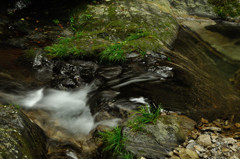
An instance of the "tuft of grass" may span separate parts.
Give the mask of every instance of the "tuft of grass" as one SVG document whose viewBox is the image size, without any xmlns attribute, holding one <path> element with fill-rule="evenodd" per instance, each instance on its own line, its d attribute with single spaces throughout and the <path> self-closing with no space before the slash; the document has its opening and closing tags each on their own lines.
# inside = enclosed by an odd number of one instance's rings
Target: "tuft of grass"
<svg viewBox="0 0 240 159">
<path fill-rule="evenodd" d="M 140 106 L 138 111 L 137 111 L 133 114 L 137 116 L 132 120 L 128 122 L 128 126 L 134 131 L 138 131 L 143 130 L 143 128 L 147 125 L 145 124 L 151 123 L 156 124 L 157 119 L 159 116 L 162 110 L 162 106 L 160 104 L 157 109 L 153 111 L 151 111 L 150 107 L 147 105 L 143 105 L 145 106 Z"/>
<path fill-rule="evenodd" d="M 136 40 L 146 36 L 149 35 L 147 32 L 139 31 L 140 32 L 129 34 L 131 35 L 127 37 L 125 41 L 121 42 L 115 43 L 109 46 L 102 52 L 101 51 L 100 57 L 100 61 L 107 60 L 111 62 L 124 62 L 126 58 L 125 56 L 126 52 L 123 48 L 126 44 L 130 41 Z M 139 49 L 138 50 L 143 58 L 146 53 L 146 52 Z"/>
<path fill-rule="evenodd" d="M 124 159 L 134 159 L 134 155 L 132 153 L 126 152 L 124 153 L 120 156 Z"/>
<path fill-rule="evenodd" d="M 122 133 L 122 128 L 118 127 L 115 127 L 114 129 L 110 131 L 100 132 L 99 133 L 100 136 L 103 141 L 105 146 L 103 150 L 103 151 L 107 151 L 112 152 L 113 156 L 119 156 L 124 159 L 132 159 L 134 158 L 133 154 L 127 151 L 126 151 L 125 147 L 125 143 L 127 139 L 127 137 L 123 136 Z"/>
<path fill-rule="evenodd" d="M 101 137 L 105 144 L 105 149 L 104 147 L 103 151 L 112 151 L 114 155 L 116 155 L 122 153 L 122 150 L 123 152 L 125 146 L 124 143 L 126 141 L 126 137 L 123 136 L 121 130 L 123 130 L 119 127 L 117 127 L 112 130 L 113 131 L 109 131 L 101 132 L 99 133 Z"/>
<path fill-rule="evenodd" d="M 103 48 L 103 45 L 99 44 L 93 44 L 92 48 L 91 49 L 95 50 L 100 50 L 98 49 L 97 49 L 99 46 L 101 51 L 98 52 L 94 55 L 99 58 L 100 62 L 106 61 L 113 62 L 124 62 L 126 59 L 126 53 L 129 52 L 130 48 L 135 47 L 127 44 L 131 41 L 134 41 L 147 36 L 148 34 L 147 32 L 139 31 L 140 32 L 130 34 L 124 41 L 112 43 L 111 45 L 106 46 L 106 44 Z M 45 50 L 49 56 L 53 57 L 62 58 L 70 56 L 81 57 L 90 56 L 90 54 L 88 54 L 77 44 L 79 44 L 79 40 L 86 38 L 88 38 L 89 35 L 86 33 L 81 32 L 83 31 L 77 31 L 73 37 L 59 37 L 58 42 L 50 46 L 45 47 L 44 51 Z M 138 51 L 141 55 L 143 58 L 146 53 L 146 51 L 141 49 L 137 46 L 134 51 Z M 70 18 L 72 29 L 76 29 L 74 23 L 74 17 Z M 84 19 L 82 16 L 82 21 L 87 20 L 93 16 L 91 15 L 84 15 Z"/>
<path fill-rule="evenodd" d="M 135 40 L 140 38 L 148 36 L 150 34 L 148 32 L 138 31 L 140 32 L 129 34 L 131 35 L 127 37 L 127 41 Z"/>
<path fill-rule="evenodd" d="M 102 52 L 101 52 L 100 56 L 100 60 L 101 62 L 105 60 L 107 60 L 111 62 L 121 62 L 125 61 L 125 53 L 123 49 L 122 48 L 124 44 L 125 43 L 117 43 L 113 44 L 109 46 Z"/>
<path fill-rule="evenodd" d="M 57 43 L 50 46 L 45 47 L 44 50 L 48 53 L 46 54 L 52 57 L 56 57 L 61 58 L 66 57 L 70 55 L 73 55 L 77 57 L 83 56 L 82 55 L 84 51 L 80 49 L 75 46 L 75 41 L 83 36 L 83 32 L 76 32 L 74 37 L 69 38 L 71 37 L 61 37 L 59 38 Z"/>
</svg>

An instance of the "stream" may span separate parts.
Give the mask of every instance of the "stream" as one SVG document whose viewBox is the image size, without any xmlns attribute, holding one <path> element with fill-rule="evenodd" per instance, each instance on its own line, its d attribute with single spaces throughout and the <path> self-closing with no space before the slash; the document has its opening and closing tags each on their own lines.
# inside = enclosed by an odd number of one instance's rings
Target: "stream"
<svg viewBox="0 0 240 159">
<path fill-rule="evenodd" d="M 39 54 L 33 58 L 31 63 L 26 62 L 24 58 L 24 52 L 31 46 L 37 46 L 34 48 L 40 48 L 52 42 L 60 34 L 64 31 L 58 26 L 43 27 L 49 24 L 49 21 L 43 24 L 36 24 L 36 19 L 42 20 L 45 18 L 34 17 L 25 24 L 17 19 L 22 16 L 10 18 L 5 16 L 0 22 L 0 29 L 7 31 L 0 34 L 0 103 L 20 105 L 20 109 L 32 120 L 43 129 L 47 136 L 51 139 L 67 143 L 69 141 L 78 141 L 87 136 L 99 126 L 103 125 L 113 127 L 119 125 L 126 119 L 129 112 L 137 109 L 139 105 L 147 104 L 151 106 L 162 105 L 165 111 L 177 112 L 198 121 L 203 117 L 210 120 L 214 120 L 218 118 L 226 119 L 233 117 L 235 121 L 240 121 L 239 117 L 240 109 L 239 105 L 240 101 L 239 90 L 228 81 L 239 68 L 239 62 L 230 59 L 222 55 L 208 43 L 203 40 L 196 32 L 185 26 L 181 26 L 177 37 L 172 46 L 158 53 L 151 52 L 147 52 L 144 58 L 135 57 L 134 53 L 128 55 L 128 61 L 124 64 L 102 64 L 95 61 L 87 60 L 66 61 L 46 59 Z M 28 3 L 19 3 L 24 1 L 19 1 L 11 8 L 11 12 L 17 12 L 23 8 L 27 7 Z M 33 33 L 36 28 L 45 28 L 42 32 L 37 33 Z M 216 32 L 220 29 L 216 26 L 210 28 L 212 32 Z M 22 32 L 23 26 L 27 26 L 28 31 Z M 222 27 L 230 28 L 227 24 Z M 4 40 L 7 36 L 11 39 Z M 172 60 L 166 60 L 168 56 Z M 50 32 L 48 35 L 43 32 Z M 16 43 L 12 43 L 15 39 Z M 240 26 L 237 26 L 238 31 Z"/>
</svg>

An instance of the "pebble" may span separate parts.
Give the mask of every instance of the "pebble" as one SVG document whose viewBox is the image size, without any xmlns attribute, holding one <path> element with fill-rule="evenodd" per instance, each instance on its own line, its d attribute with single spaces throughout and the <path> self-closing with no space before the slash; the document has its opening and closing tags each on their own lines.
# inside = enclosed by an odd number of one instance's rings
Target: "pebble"
<svg viewBox="0 0 240 159">
<path fill-rule="evenodd" d="M 240 123 L 235 123 L 235 127 L 237 128 L 240 128 Z"/>
<path fill-rule="evenodd" d="M 201 118 L 201 121 L 203 124 L 207 124 L 208 122 L 208 120 L 203 118 Z"/>
<path fill-rule="evenodd" d="M 201 129 L 204 131 L 208 131 L 221 132 L 223 130 L 221 128 L 217 127 L 205 127 Z"/>
<path fill-rule="evenodd" d="M 225 147 L 223 147 L 222 150 L 222 152 L 229 152 L 231 150 Z"/>
<path fill-rule="evenodd" d="M 236 144 L 236 140 L 232 138 L 228 137 L 229 138 L 225 138 L 224 137 L 223 142 L 227 144 L 232 144 L 232 146 L 235 142 Z"/>
<path fill-rule="evenodd" d="M 184 143 L 184 147 L 178 147 L 171 153 L 169 153 L 171 159 L 191 159 L 195 158 L 214 159 L 240 159 L 240 132 L 236 131 L 235 132 L 232 130 L 238 130 L 236 129 L 240 128 L 240 123 L 238 123 L 232 124 L 231 119 L 230 122 L 227 119 L 226 121 L 218 119 L 211 123 L 205 121 L 203 121 L 207 119 L 202 118 L 201 121 L 201 127 L 200 127 L 191 132 L 191 133 Z M 234 137 L 238 135 L 238 139 Z M 225 133 L 228 132 L 230 133 Z M 224 135 L 226 134 L 227 136 Z"/>
<path fill-rule="evenodd" d="M 200 135 L 197 140 L 198 143 L 203 146 L 210 146 L 212 144 L 211 140 L 210 135 L 204 134 L 202 135 Z"/>
<path fill-rule="evenodd" d="M 194 149 L 200 152 L 205 152 L 205 150 L 202 146 L 198 145 L 196 145 L 195 144 Z"/>
</svg>

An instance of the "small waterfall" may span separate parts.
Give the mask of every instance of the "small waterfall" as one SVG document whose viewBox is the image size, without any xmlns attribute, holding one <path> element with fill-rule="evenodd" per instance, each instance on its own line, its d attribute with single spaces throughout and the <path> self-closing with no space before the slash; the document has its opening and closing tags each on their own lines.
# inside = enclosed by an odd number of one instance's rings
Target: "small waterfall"
<svg viewBox="0 0 240 159">
<path fill-rule="evenodd" d="M 116 126 L 119 119 L 108 120 L 104 120 L 97 123 L 94 122 L 94 117 L 91 113 L 89 108 L 86 104 L 88 99 L 88 93 L 92 91 L 92 86 L 85 86 L 85 87 L 75 91 L 66 91 L 50 89 L 40 89 L 35 91 L 31 91 L 22 97 L 17 100 L 16 103 L 22 106 L 26 109 L 37 110 L 43 110 L 50 113 L 50 118 L 49 123 L 53 120 L 56 125 L 55 126 L 62 128 L 71 133 L 76 134 L 87 134 L 99 124 L 111 126 Z"/>
</svg>

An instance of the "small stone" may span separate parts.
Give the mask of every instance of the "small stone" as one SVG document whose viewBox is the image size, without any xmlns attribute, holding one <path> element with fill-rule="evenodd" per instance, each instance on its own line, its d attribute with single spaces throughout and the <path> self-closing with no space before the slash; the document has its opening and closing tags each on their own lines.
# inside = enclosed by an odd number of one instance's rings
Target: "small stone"
<svg viewBox="0 0 240 159">
<path fill-rule="evenodd" d="M 214 155 L 218 152 L 214 149 L 213 149 L 209 151 L 213 154 L 211 155 Z"/>
<path fill-rule="evenodd" d="M 218 139 L 218 136 L 215 136 L 215 134 L 213 135 L 212 133 L 211 137 L 213 141 L 214 140 Z"/>
<path fill-rule="evenodd" d="M 223 130 L 221 128 L 217 127 L 205 127 L 201 129 L 204 131 L 208 131 L 221 132 Z"/>
<path fill-rule="evenodd" d="M 235 123 L 235 127 L 237 128 L 240 128 L 240 123 Z"/>
<path fill-rule="evenodd" d="M 198 145 L 196 145 L 194 146 L 195 150 L 196 150 L 200 152 L 205 152 L 205 150 L 202 146 Z"/>
<path fill-rule="evenodd" d="M 214 121 L 213 122 L 216 126 L 221 127 L 222 123 L 221 123 L 220 119 L 218 119 Z"/>
<path fill-rule="evenodd" d="M 231 156 L 230 159 L 240 159 L 234 155 L 235 156 Z"/>
<path fill-rule="evenodd" d="M 197 139 L 198 135 L 196 133 L 192 133 L 191 136 L 193 139 Z"/>
<path fill-rule="evenodd" d="M 173 154 L 179 156 L 179 152 L 177 150 L 173 150 Z"/>
<path fill-rule="evenodd" d="M 170 151 L 168 155 L 170 156 L 173 156 L 174 155 L 172 150 L 171 153 Z"/>
<path fill-rule="evenodd" d="M 203 124 L 207 124 L 208 122 L 208 120 L 203 118 L 201 118 L 201 121 Z"/>
<path fill-rule="evenodd" d="M 229 121 L 227 119 L 224 123 L 225 126 L 229 124 Z"/>
<path fill-rule="evenodd" d="M 221 150 L 223 151 L 221 152 L 229 152 L 231 150 L 225 147 L 224 146 Z"/>
<path fill-rule="evenodd" d="M 179 153 L 180 158 L 183 159 L 199 159 L 199 158 L 198 154 L 194 151 L 187 149 L 182 149 Z"/>
<path fill-rule="evenodd" d="M 186 142 L 185 142 L 183 143 L 183 147 L 187 148 L 185 147 L 189 144 Z"/>
<path fill-rule="evenodd" d="M 238 151 L 233 147 L 230 147 L 230 149 L 234 152 Z"/>
<path fill-rule="evenodd" d="M 222 127 L 224 128 L 222 129 L 230 129 L 231 127 L 231 125 L 227 125 Z"/>
<path fill-rule="evenodd" d="M 211 140 L 210 135 L 204 134 L 205 135 L 200 135 L 197 140 L 198 143 L 203 146 L 210 146 L 212 144 Z"/>
<path fill-rule="evenodd" d="M 212 144 L 211 147 L 211 148 L 215 148 L 216 146 L 216 144 Z"/>
<path fill-rule="evenodd" d="M 226 144 L 232 144 L 232 145 L 237 142 L 235 139 L 229 137 L 227 138 L 223 138 L 223 142 Z"/>
</svg>

